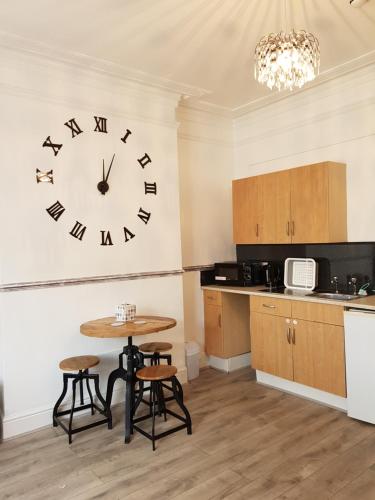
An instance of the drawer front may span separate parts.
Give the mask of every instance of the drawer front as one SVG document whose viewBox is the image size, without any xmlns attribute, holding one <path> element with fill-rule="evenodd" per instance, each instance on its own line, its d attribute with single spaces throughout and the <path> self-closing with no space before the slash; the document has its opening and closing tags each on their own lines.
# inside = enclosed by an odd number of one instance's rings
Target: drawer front
<svg viewBox="0 0 375 500">
<path fill-rule="evenodd" d="M 292 301 L 292 317 L 295 319 L 324 323 L 334 325 L 343 326 L 344 322 L 343 310 L 344 310 L 343 306 L 333 305 L 294 300 L 296 301 Z"/>
<path fill-rule="evenodd" d="M 287 317 L 291 317 L 291 301 L 284 299 L 278 299 L 273 297 L 255 296 L 250 296 L 250 314 L 252 311 L 279 316 Z"/>
<path fill-rule="evenodd" d="M 204 290 L 204 300 L 206 304 L 215 305 L 221 305 L 221 292 L 219 291 L 208 290 Z"/>
</svg>

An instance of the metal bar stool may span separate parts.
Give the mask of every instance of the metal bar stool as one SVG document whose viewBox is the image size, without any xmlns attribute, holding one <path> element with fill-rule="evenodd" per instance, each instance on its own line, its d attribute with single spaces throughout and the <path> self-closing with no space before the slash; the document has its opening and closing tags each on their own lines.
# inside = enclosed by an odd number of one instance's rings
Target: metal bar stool
<svg viewBox="0 0 375 500">
<path fill-rule="evenodd" d="M 172 364 L 171 360 L 172 358 L 170 354 L 160 354 L 171 350 L 173 346 L 171 343 L 165 342 L 150 342 L 141 344 L 138 348 L 143 354 L 145 359 L 150 359 L 151 366 L 156 365 L 160 365 L 160 360 L 165 359 L 168 365 Z"/>
<path fill-rule="evenodd" d="M 87 355 L 63 359 L 59 365 L 61 370 L 70 372 L 73 371 L 78 371 L 78 373 L 63 373 L 63 390 L 53 409 L 53 426 L 57 428 L 58 424 L 69 436 L 69 444 L 72 444 L 72 435 L 102 424 L 108 423 L 108 428 L 112 429 L 112 419 L 111 412 L 100 392 L 99 385 L 99 374 L 89 374 L 89 369 L 99 364 L 100 360 L 97 356 Z M 91 408 L 91 415 L 94 415 L 96 410 L 107 418 L 79 427 L 73 429 L 73 413 Z M 71 409 L 60 411 L 58 410 L 67 393 L 69 379 L 72 379 L 72 402 Z M 94 402 L 89 382 L 94 381 L 95 394 L 104 408 L 98 407 Z M 83 386 L 85 381 L 90 401 L 89 405 L 84 403 Z M 79 383 L 80 399 L 80 406 L 75 407 L 76 391 L 76 387 Z M 69 421 L 68 426 L 58 417 L 69 415 Z"/>
<path fill-rule="evenodd" d="M 177 368 L 171 365 L 156 365 L 143 368 L 136 373 L 137 377 L 140 382 L 139 394 L 134 406 L 132 422 L 132 430 L 133 428 L 152 441 L 152 447 L 155 451 L 155 441 L 170 434 L 186 428 L 188 434 L 192 434 L 192 424 L 190 415 L 183 402 L 183 390 L 181 385 L 176 376 Z M 164 420 L 167 420 L 167 413 L 184 423 L 179 425 L 158 434 L 155 433 L 155 416 L 164 414 Z M 171 399 L 175 400 L 184 414 L 184 417 L 167 408 L 162 388 L 162 383 L 167 381 L 171 382 L 171 389 L 174 395 Z M 139 406 L 143 399 L 143 386 L 144 382 L 150 382 L 150 413 L 136 418 L 135 414 Z M 140 428 L 137 423 L 152 417 L 152 423 L 151 434 Z"/>
<path fill-rule="evenodd" d="M 143 360 L 150 359 L 150 366 L 160 365 L 160 360 L 166 360 L 168 365 L 172 365 L 172 358 L 171 354 L 162 354 L 169 351 L 173 348 L 173 344 L 166 342 L 150 342 L 141 344 L 138 348 L 143 355 Z M 162 388 L 172 391 L 171 387 L 165 384 L 162 384 Z M 174 397 L 173 396 L 166 398 L 166 402 L 175 398 Z M 142 400 L 146 404 L 151 404 L 146 400 Z M 148 387 L 142 390 L 147 391 L 151 389 Z"/>
</svg>

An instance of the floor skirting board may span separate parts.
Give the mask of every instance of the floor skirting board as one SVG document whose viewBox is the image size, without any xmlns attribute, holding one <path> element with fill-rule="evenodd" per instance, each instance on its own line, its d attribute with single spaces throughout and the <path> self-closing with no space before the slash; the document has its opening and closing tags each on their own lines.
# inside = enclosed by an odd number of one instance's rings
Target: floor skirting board
<svg viewBox="0 0 375 500">
<path fill-rule="evenodd" d="M 214 356 L 208 356 L 208 365 L 214 368 L 228 373 L 251 365 L 251 353 L 245 353 L 243 354 L 229 358 L 221 358 Z"/>
<path fill-rule="evenodd" d="M 279 377 L 257 370 L 256 373 L 257 382 L 267 386 L 274 387 L 290 394 L 293 394 L 310 400 L 315 401 L 334 408 L 347 412 L 347 402 L 346 398 L 329 393 L 291 381 Z"/>
</svg>

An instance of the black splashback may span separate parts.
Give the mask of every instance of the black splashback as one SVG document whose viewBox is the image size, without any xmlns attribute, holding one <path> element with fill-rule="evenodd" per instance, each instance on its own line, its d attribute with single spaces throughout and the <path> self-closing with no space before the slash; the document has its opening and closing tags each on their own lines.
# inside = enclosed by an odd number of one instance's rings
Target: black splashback
<svg viewBox="0 0 375 500">
<path fill-rule="evenodd" d="M 375 283 L 375 242 L 360 242 L 358 243 L 316 244 L 252 245 L 236 245 L 237 261 L 244 261 L 253 259 L 282 261 L 289 257 L 308 257 L 316 259 L 319 265 L 318 280 L 318 288 L 323 289 L 333 288 L 330 282 L 331 277 L 338 276 L 341 290 L 348 291 L 348 282 L 351 276 L 357 277 L 359 286 L 369 281 Z"/>
</svg>

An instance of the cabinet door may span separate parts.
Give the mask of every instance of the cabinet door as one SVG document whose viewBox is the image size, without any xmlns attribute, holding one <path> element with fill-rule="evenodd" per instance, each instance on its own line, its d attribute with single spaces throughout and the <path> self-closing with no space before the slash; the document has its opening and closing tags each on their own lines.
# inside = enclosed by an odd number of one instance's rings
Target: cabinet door
<svg viewBox="0 0 375 500">
<path fill-rule="evenodd" d="M 263 205 L 261 226 L 260 233 L 260 243 L 291 243 L 291 237 L 290 197 L 290 171 L 286 170 L 261 176 L 262 186 L 262 201 Z"/>
<path fill-rule="evenodd" d="M 207 355 L 212 355 L 220 357 L 224 356 L 223 355 L 223 335 L 221 314 L 222 310 L 221 306 L 204 303 L 204 309 L 205 337 L 205 350 Z"/>
<path fill-rule="evenodd" d="M 295 168 L 290 171 L 291 179 L 291 221 L 292 243 L 309 243 L 320 242 L 324 243 L 329 241 L 329 221 L 328 198 L 329 193 L 328 178 L 328 170 L 325 163 Z"/>
<path fill-rule="evenodd" d="M 260 178 L 257 176 L 233 181 L 232 186 L 233 216 L 233 239 L 235 244 L 242 244 L 259 243 L 260 239 L 261 221 L 261 212 L 262 208 L 261 197 L 262 195 Z"/>
<path fill-rule="evenodd" d="M 295 320 L 293 340 L 294 381 L 309 386 L 341 396 L 346 397 L 345 363 L 344 350 L 344 329 L 340 326 L 301 320 Z"/>
<path fill-rule="evenodd" d="M 255 312 L 251 312 L 250 319 L 251 353 L 252 367 L 254 368 L 286 379 L 293 380 L 293 364 L 291 339 L 288 335 L 289 326 L 286 318 L 265 314 Z"/>
</svg>

